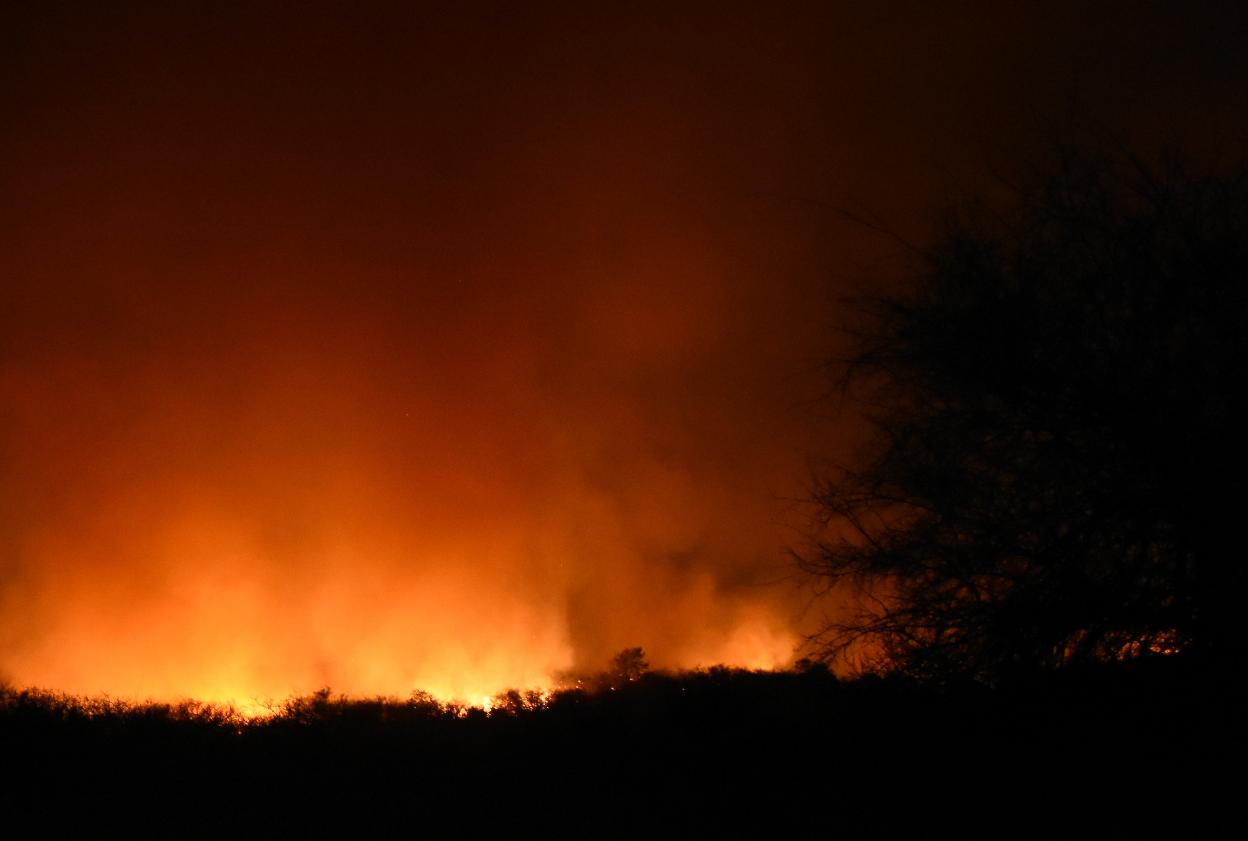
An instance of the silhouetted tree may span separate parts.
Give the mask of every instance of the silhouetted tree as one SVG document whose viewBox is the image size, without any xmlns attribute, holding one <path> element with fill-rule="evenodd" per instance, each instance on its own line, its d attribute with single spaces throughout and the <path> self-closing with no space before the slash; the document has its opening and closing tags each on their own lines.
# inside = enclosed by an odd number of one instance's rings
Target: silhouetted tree
<svg viewBox="0 0 1248 841">
<path fill-rule="evenodd" d="M 642 647 L 631 647 L 623 650 L 616 654 L 611 660 L 608 673 L 615 681 L 624 682 L 631 682 L 636 680 L 649 670 L 649 665 Z"/>
<path fill-rule="evenodd" d="M 860 467 L 830 469 L 817 480 L 814 494 L 824 529 L 803 564 L 836 584 L 853 584 L 854 606 L 817 638 L 827 659 L 862 654 L 881 666 L 928 678 L 957 674 L 995 680 L 1013 672 L 1137 655 L 1175 653 L 1242 659 L 1245 648 L 1241 608 L 1246 589 L 1240 519 L 1248 467 L 1248 179 L 1242 174 L 1195 175 L 1173 156 L 1153 164 L 1122 156 L 1063 151 L 1015 190 L 1016 204 L 1005 213 L 961 213 L 931 248 L 920 252 L 921 268 L 909 290 L 865 302 L 873 327 L 855 334 L 856 346 L 841 369 L 842 385 L 865 402 L 877 436 Z"/>
<path fill-rule="evenodd" d="M 605 670 L 593 673 L 570 670 L 559 675 L 558 682 L 564 690 L 582 690 L 593 693 L 608 691 L 619 688 L 638 679 L 651 671 L 643 647 L 630 647 L 621 650 L 611 657 Z"/>
</svg>

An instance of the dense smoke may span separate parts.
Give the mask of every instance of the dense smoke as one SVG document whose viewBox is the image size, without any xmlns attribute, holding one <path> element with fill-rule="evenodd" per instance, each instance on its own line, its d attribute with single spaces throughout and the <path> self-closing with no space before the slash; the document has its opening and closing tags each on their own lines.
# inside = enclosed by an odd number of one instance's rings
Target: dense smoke
<svg viewBox="0 0 1248 841">
<path fill-rule="evenodd" d="M 1002 45 L 947 21 L 914 17 L 907 27 L 836 13 L 708 21 L 701 13 L 616 17 L 589 11 L 512 19 L 426 18 L 408 4 L 370 14 L 212 4 L 199 12 L 138 15 L 90 5 L 8 13 L 0 190 L 0 677 L 24 685 L 135 696 L 278 697 L 327 685 L 346 692 L 402 694 L 419 687 L 452 698 L 549 683 L 560 671 L 598 667 L 624 646 L 643 646 L 654 666 L 784 666 L 800 641 L 806 602 L 785 555 L 811 454 L 845 449 L 850 421 L 815 412 L 832 302 L 873 271 L 882 243 L 820 210 L 820 200 L 865 204 L 911 233 L 942 162 L 958 164 L 966 135 L 945 121 L 991 104 L 1013 80 L 1033 78 L 1037 57 L 1023 55 L 986 80 L 976 62 L 1002 60 Z M 966 49 L 949 53 L 914 33 L 925 27 L 964 38 Z"/>
</svg>

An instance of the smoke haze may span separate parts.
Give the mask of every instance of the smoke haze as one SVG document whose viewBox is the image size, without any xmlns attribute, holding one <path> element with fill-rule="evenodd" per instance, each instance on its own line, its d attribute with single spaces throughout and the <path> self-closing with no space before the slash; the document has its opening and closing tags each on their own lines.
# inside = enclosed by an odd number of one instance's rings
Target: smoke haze
<svg viewBox="0 0 1248 841">
<path fill-rule="evenodd" d="M 513 686 L 547 686 L 561 670 L 599 667 L 621 647 L 642 645 L 655 666 L 789 664 L 809 614 L 785 554 L 809 455 L 848 450 L 853 422 L 813 411 L 837 298 L 880 267 L 886 245 L 830 217 L 819 202 L 870 207 L 903 233 L 922 235 L 924 211 L 944 175 L 1025 129 L 1030 108 L 1061 104 L 1072 86 L 1126 108 L 1113 68 L 1086 54 L 1092 36 L 1117 32 L 1119 59 L 1154 81 L 1149 97 L 1216 122 L 1218 86 L 1200 103 L 1145 67 L 1153 29 L 1118 31 L 1109 16 L 1085 31 L 1061 13 L 971 24 L 914 10 L 896 20 L 813 9 L 730 19 L 700 13 L 521 10 L 432 18 L 402 4 L 365 13 L 307 5 L 207 4 L 159 14 L 40 4 L 41 10 L 6 13 L 0 187 L 0 678 L 76 692 L 236 701 L 317 689 L 475 698 Z M 1052 55 L 1017 39 L 1037 25 L 1052 35 Z M 1192 73 L 1229 73 L 1215 48 Z M 999 133 L 988 138 L 975 114 L 992 113 Z"/>
</svg>

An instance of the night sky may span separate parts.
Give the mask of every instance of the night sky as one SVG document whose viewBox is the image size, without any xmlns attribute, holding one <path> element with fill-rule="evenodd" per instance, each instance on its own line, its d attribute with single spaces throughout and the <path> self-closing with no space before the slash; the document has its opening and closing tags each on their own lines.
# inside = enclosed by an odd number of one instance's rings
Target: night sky
<svg viewBox="0 0 1248 841">
<path fill-rule="evenodd" d="M 237 700 L 316 689 L 475 698 L 512 686 L 549 686 L 563 670 L 599 667 L 624 646 L 643 646 L 654 666 L 785 666 L 821 610 L 784 550 L 800 541 L 810 462 L 854 454 L 854 411 L 827 400 L 820 361 L 835 349 L 841 297 L 905 275 L 897 243 L 845 218 L 844 210 L 922 242 L 941 203 L 984 190 L 1061 134 L 1108 136 L 1147 148 L 1175 141 L 1212 160 L 1244 154 L 1248 30 L 1235 4 L 1124 3 L 762 4 L 738 13 L 725 4 L 503 4 L 436 14 L 418 4 L 37 3 L 0 11 L 0 680 L 79 692 Z"/>
</svg>

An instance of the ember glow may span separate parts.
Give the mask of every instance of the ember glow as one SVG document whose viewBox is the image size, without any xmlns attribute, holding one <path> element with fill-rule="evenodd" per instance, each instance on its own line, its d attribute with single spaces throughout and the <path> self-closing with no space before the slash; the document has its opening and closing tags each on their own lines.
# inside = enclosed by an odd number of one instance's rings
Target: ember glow
<svg viewBox="0 0 1248 841">
<path fill-rule="evenodd" d="M 927 204 L 932 156 L 954 163 L 978 149 L 936 127 L 969 115 L 1047 61 L 1064 68 L 1078 43 L 1002 65 L 995 45 L 1032 24 L 1009 17 L 978 29 L 915 10 L 913 26 L 967 39 L 966 47 L 937 55 L 892 23 L 850 11 L 648 14 L 517 10 L 486 20 L 416 13 L 421 4 L 370 4 L 371 12 L 249 4 L 141 14 L 72 2 L 5 11 L 0 170 L 0 680 L 78 693 L 250 703 L 328 687 L 347 693 L 483 698 L 510 687 L 549 687 L 564 671 L 600 669 L 617 650 L 641 645 L 655 667 L 787 665 L 802 635 L 807 595 L 788 582 L 793 498 L 804 494 L 809 455 L 849 448 L 853 423 L 814 412 L 831 308 L 863 266 L 888 247 L 811 209 L 808 198 L 867 203 L 909 233 Z M 912 93 L 934 66 L 944 81 L 918 102 Z M 1001 72 L 980 72 L 991 52 Z"/>
</svg>

